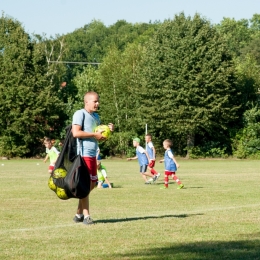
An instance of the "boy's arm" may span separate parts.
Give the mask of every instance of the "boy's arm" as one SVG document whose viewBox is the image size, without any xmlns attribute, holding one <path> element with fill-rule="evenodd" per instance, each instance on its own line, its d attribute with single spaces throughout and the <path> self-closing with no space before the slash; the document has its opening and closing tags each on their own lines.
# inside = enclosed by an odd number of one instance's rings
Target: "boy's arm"
<svg viewBox="0 0 260 260">
<path fill-rule="evenodd" d="M 110 183 L 107 177 L 105 177 L 105 180 L 109 187 L 110 188 L 112 188 Z"/>
<path fill-rule="evenodd" d="M 164 162 L 164 159 L 162 159 L 159 161 L 160 163 Z"/>
<path fill-rule="evenodd" d="M 46 163 L 47 159 L 48 161 L 49 155 L 47 154 L 44 160 L 44 163 Z"/>
<path fill-rule="evenodd" d="M 144 152 L 148 160 L 149 162 L 150 160 L 150 159 L 148 154 L 144 149 Z"/>
<path fill-rule="evenodd" d="M 154 147 L 154 145 L 152 148 L 154 156 L 154 158 L 150 158 L 150 160 L 155 160 L 156 158 L 156 151 Z"/>
<path fill-rule="evenodd" d="M 172 160 L 173 160 L 177 167 L 178 169 L 180 166 L 176 160 L 174 156 L 172 156 Z"/>
<path fill-rule="evenodd" d="M 98 140 L 103 140 L 105 139 L 102 134 L 102 132 L 86 132 L 82 131 L 82 127 L 79 125 L 72 125 L 72 133 L 74 138 L 94 138 Z"/>
<path fill-rule="evenodd" d="M 128 161 L 137 159 L 137 156 L 134 157 L 128 158 L 127 159 Z"/>
</svg>

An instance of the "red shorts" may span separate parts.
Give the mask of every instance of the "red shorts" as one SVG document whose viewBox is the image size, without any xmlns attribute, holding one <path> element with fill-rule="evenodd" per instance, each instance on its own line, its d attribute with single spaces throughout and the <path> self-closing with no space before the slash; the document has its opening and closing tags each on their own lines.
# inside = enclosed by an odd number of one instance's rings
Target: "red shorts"
<svg viewBox="0 0 260 260">
<path fill-rule="evenodd" d="M 90 175 L 90 178 L 92 182 L 97 182 L 98 178 L 97 175 L 97 164 L 96 157 L 86 157 L 82 156 L 83 159 L 85 163 L 87 168 Z"/>
<path fill-rule="evenodd" d="M 48 169 L 49 171 L 53 171 L 55 167 L 55 165 L 49 165 Z"/>
<path fill-rule="evenodd" d="M 169 171 L 165 171 L 165 175 L 170 176 L 175 175 L 175 172 Z"/>
<path fill-rule="evenodd" d="M 151 160 L 148 166 L 150 168 L 154 168 L 155 164 L 155 160 Z"/>
</svg>

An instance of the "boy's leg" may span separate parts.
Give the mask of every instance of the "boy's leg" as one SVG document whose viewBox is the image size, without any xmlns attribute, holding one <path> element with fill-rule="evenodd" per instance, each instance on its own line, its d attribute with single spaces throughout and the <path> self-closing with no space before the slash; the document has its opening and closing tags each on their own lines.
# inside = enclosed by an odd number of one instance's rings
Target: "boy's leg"
<svg viewBox="0 0 260 260">
<path fill-rule="evenodd" d="M 172 175 L 173 180 L 175 180 L 179 186 L 178 185 L 178 189 L 182 189 L 184 186 L 175 173 L 174 171 Z"/>
<path fill-rule="evenodd" d="M 147 177 L 145 176 L 152 176 L 150 175 L 152 174 L 149 175 L 149 172 L 148 175 L 146 171 L 147 169 L 147 165 L 144 165 L 140 166 L 140 175 L 141 173 L 143 180 L 144 178 L 145 184 L 151 183 L 147 181 Z"/>
<path fill-rule="evenodd" d="M 91 218 L 90 219 L 89 202 L 89 194 L 88 196 L 84 198 L 79 200 L 77 212 L 76 216 L 74 217 L 74 221 L 77 222 L 82 222 L 80 221 L 75 221 L 75 217 L 80 219 L 81 221 L 82 217 L 82 213 L 84 216 L 83 223 L 86 224 L 93 224 L 93 222 Z M 93 190 L 96 185 L 97 180 L 97 168 L 96 157 L 82 157 L 85 162 L 87 168 L 90 175 L 91 182 L 90 185 L 90 192 L 91 192 Z"/>
<path fill-rule="evenodd" d="M 160 173 L 155 170 L 154 168 L 155 164 L 155 160 L 151 160 L 148 166 L 149 171 L 150 171 L 153 176 L 153 181 L 155 182 L 160 177 Z"/>
<path fill-rule="evenodd" d="M 49 175 L 50 174 L 51 174 L 55 167 L 53 164 L 50 164 L 48 168 Z"/>
<path fill-rule="evenodd" d="M 169 178 L 168 179 L 169 172 L 167 171 L 165 171 L 164 182 L 165 189 L 166 188 L 168 188 Z"/>
</svg>

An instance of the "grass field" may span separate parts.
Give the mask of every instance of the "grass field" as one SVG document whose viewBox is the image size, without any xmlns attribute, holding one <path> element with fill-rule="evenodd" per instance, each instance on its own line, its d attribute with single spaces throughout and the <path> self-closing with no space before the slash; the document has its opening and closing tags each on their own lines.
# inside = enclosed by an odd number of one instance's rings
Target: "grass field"
<svg viewBox="0 0 260 260">
<path fill-rule="evenodd" d="M 171 181 L 168 190 L 161 190 L 163 183 L 163 176 L 155 185 L 144 185 L 143 181 L 138 172 L 139 168 L 137 161 L 128 162 L 120 159 L 103 160 L 103 164 L 107 167 L 110 181 L 114 183 L 115 189 L 95 189 L 90 195 L 91 209 L 91 215 L 97 224 L 88 226 L 81 224 L 76 224 L 72 221 L 77 205 L 77 200 L 73 199 L 62 201 L 47 186 L 48 177 L 47 169 L 48 165 L 39 160 L 16 160 L 2 161 L 0 165 L 0 208 L 1 212 L 0 225 L 0 259 L 117 259 L 163 259 L 241 259 L 245 260 L 260 259 L 260 194 L 259 190 L 260 168 L 260 161 L 240 160 L 186 160 L 178 158 L 181 167 L 177 174 L 186 186 L 183 190 L 177 190 L 177 185 Z M 163 164 L 157 163 L 156 167 L 163 174 Z"/>
</svg>

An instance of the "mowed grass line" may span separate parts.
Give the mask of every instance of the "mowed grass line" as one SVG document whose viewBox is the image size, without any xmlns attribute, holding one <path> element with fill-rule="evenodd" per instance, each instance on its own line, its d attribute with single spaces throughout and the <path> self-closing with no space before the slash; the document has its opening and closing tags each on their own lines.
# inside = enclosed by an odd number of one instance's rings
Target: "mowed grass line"
<svg viewBox="0 0 260 260">
<path fill-rule="evenodd" d="M 73 199 L 62 201 L 47 186 L 48 175 L 47 170 L 48 165 L 39 160 L 18 160 L 2 161 L 3 167 L 0 163 L 1 214 L 0 223 L 0 259 L 181 259 L 260 259 L 260 199 L 259 190 L 260 162 L 247 160 L 186 160 L 177 158 L 181 166 L 177 173 L 178 177 L 184 182 L 185 189 L 177 190 L 177 185 L 171 180 L 168 190 L 160 190 L 163 185 L 163 165 L 157 162 L 156 167 L 162 175 L 158 182 L 153 185 L 145 185 L 139 173 L 139 167 L 137 161 L 128 162 L 120 159 L 103 160 L 103 164 L 107 167 L 110 181 L 114 183 L 115 189 L 95 189 L 91 195 L 91 214 L 97 224 L 90 226 L 76 224 L 72 221 L 77 205 L 77 200 Z"/>
</svg>

